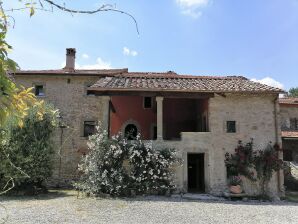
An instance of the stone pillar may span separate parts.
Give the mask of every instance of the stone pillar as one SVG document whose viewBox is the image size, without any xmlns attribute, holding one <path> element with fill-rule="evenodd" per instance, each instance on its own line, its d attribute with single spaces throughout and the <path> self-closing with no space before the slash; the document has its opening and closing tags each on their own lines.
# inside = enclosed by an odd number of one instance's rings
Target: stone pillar
<svg viewBox="0 0 298 224">
<path fill-rule="evenodd" d="M 109 132 L 109 128 L 110 116 L 109 112 L 110 110 L 109 111 L 110 103 L 110 96 L 102 96 L 102 128 L 107 131 Z"/>
<path fill-rule="evenodd" d="M 157 107 L 157 140 L 163 140 L 163 97 L 156 97 Z"/>
</svg>

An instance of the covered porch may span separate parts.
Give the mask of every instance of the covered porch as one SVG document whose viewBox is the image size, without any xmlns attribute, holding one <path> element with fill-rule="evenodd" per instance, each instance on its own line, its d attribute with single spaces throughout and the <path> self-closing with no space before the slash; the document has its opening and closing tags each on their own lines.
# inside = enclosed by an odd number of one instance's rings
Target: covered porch
<svg viewBox="0 0 298 224">
<path fill-rule="evenodd" d="M 120 133 L 127 137 L 129 139 L 134 139 L 138 133 L 140 134 L 142 139 L 146 140 L 169 141 L 181 141 L 182 133 L 209 132 L 208 108 L 209 100 L 214 95 L 201 93 L 191 94 L 179 93 L 181 94 L 171 93 L 166 94 L 158 93 L 124 93 L 110 92 L 103 95 L 104 122 L 103 126 L 108 131 L 110 136 Z"/>
</svg>

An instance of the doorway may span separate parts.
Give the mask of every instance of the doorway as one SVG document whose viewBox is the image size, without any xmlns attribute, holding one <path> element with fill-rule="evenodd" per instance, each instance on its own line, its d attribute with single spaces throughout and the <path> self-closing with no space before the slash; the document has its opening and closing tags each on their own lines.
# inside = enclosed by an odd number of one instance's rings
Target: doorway
<svg viewBox="0 0 298 224">
<path fill-rule="evenodd" d="M 205 192 L 204 169 L 204 153 L 191 153 L 187 155 L 188 167 L 188 191 L 191 192 Z"/>
</svg>

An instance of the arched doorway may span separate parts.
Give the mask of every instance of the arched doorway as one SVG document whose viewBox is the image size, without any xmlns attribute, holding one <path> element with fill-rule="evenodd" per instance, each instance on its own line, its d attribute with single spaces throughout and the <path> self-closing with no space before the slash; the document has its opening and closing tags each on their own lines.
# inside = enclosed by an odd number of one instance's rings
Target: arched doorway
<svg viewBox="0 0 298 224">
<path fill-rule="evenodd" d="M 124 135 L 128 140 L 132 140 L 136 139 L 138 132 L 137 126 L 133 124 L 127 124 L 124 130 Z"/>
</svg>

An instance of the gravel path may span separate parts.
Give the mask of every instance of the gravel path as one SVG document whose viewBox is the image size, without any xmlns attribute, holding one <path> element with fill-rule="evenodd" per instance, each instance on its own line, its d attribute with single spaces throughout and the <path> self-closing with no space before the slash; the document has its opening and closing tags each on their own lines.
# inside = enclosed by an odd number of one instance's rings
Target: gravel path
<svg viewBox="0 0 298 224">
<path fill-rule="evenodd" d="M 235 223 L 252 223 L 256 224 L 263 223 L 298 223 L 298 203 L 281 202 L 275 203 L 239 202 L 223 201 L 190 201 L 178 199 L 162 197 L 142 197 L 128 200 L 122 199 L 93 199 L 91 198 L 77 199 L 75 194 L 50 194 L 46 196 L 13 198 L 0 198 L 0 204 L 5 206 L 8 211 L 8 219 L 6 223 L 11 223 L 15 224 L 20 223 L 40 223 L 44 224 L 49 223 L 144 223 Z M 5 214 L 4 210 L 0 206 L 0 224 Z"/>
</svg>

